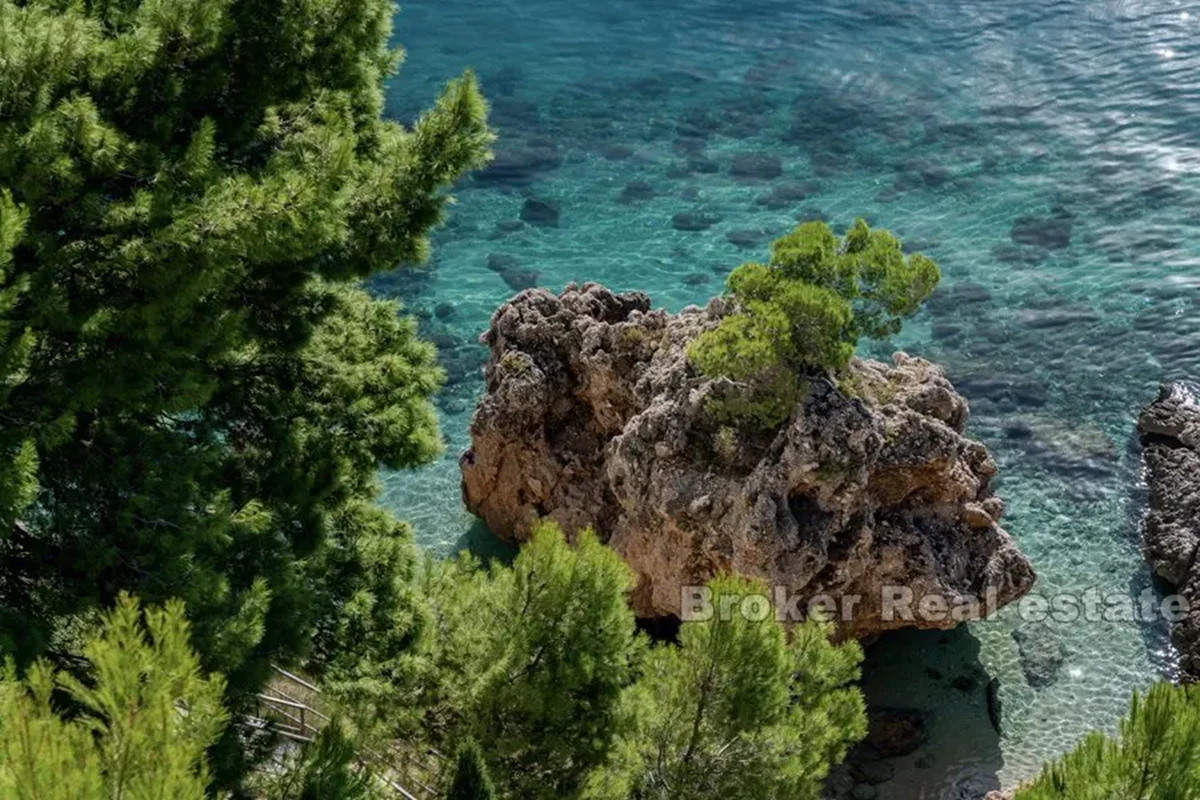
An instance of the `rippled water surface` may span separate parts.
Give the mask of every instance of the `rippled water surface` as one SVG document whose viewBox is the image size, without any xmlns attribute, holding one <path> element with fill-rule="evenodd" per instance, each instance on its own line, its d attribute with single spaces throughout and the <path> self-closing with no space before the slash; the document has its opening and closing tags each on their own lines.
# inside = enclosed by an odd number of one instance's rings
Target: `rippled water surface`
<svg viewBox="0 0 1200 800">
<path fill-rule="evenodd" d="M 408 121 L 465 65 L 478 70 L 500 135 L 497 164 L 460 187 L 452 222 L 438 234 L 431 267 L 378 278 L 375 290 L 403 298 L 438 345 L 451 382 L 439 401 L 448 448 L 445 459 L 417 473 L 386 476 L 387 501 L 416 524 L 422 543 L 438 550 L 487 539 L 460 506 L 456 460 L 481 383 L 482 348 L 475 341 L 495 307 L 520 287 L 590 280 L 645 292 L 670 310 L 707 300 L 737 263 L 763 255 L 768 239 L 816 215 L 844 225 L 858 215 L 896 232 L 941 263 L 944 285 L 897 342 L 869 351 L 881 356 L 898 347 L 940 361 L 972 405 L 971 431 L 997 455 L 1008 528 L 1035 562 L 1041 594 L 1097 589 L 1137 596 L 1150 582 L 1137 548 L 1138 456 L 1130 438 L 1135 413 L 1167 375 L 1200 375 L 1200 208 L 1196 203 L 1200 157 L 1200 7 L 1174 2 L 851 0 L 831 5 L 764 0 L 611 0 L 599 4 L 571 0 L 411 0 L 399 16 L 397 36 L 410 55 L 389 94 L 389 114 Z M 919 752 L 896 762 L 896 779 L 880 787 L 880 798 L 967 798 L 1026 777 L 1092 727 L 1113 725 L 1131 692 L 1171 669 L 1162 629 L 1133 622 L 1074 623 L 1037 634 L 1060 642 L 1066 661 L 1053 683 L 1036 688 L 1027 681 L 1012 632 L 1021 621 L 1010 610 L 967 631 L 902 634 L 876 646 L 865 684 L 875 702 L 925 709 L 931 738 Z M 1001 681 L 1002 737 L 989 725 L 984 687 L 992 675 Z M 558 219 L 519 220 L 528 198 L 557 206 Z M 758 167 L 759 178 L 731 174 L 737 157 Z"/>
</svg>

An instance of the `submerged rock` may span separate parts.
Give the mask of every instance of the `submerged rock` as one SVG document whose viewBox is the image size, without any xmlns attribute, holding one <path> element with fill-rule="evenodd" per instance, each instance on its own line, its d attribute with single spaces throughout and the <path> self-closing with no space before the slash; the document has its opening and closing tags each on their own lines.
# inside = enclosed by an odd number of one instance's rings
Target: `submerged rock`
<svg viewBox="0 0 1200 800">
<path fill-rule="evenodd" d="M 495 229 L 499 234 L 506 235 L 523 230 L 526 226 L 522 220 L 506 220 L 498 221 L 495 225 Z"/>
<path fill-rule="evenodd" d="M 520 212 L 520 219 L 526 223 L 533 225 L 545 227 L 559 227 L 560 211 L 556 204 L 534 198 L 530 198 L 525 200 Z"/>
<path fill-rule="evenodd" d="M 560 168 L 563 160 L 554 142 L 542 139 L 533 139 L 526 142 L 499 146 L 493 159 L 486 168 L 473 173 L 473 182 L 488 186 L 529 186 L 544 173 Z"/>
<path fill-rule="evenodd" d="M 1146 556 L 1153 570 L 1188 600 L 1190 611 L 1173 626 L 1173 640 L 1180 653 L 1181 667 L 1192 679 L 1200 679 L 1200 562 L 1196 559 L 1200 549 L 1200 387 L 1190 383 L 1178 382 L 1161 386 L 1158 398 L 1141 413 L 1136 427 L 1142 444 L 1146 479 L 1149 491 L 1149 507 L 1143 523 L 1143 543 Z"/>
<path fill-rule="evenodd" d="M 521 269 L 519 260 L 514 256 L 508 254 L 490 253 L 487 258 L 487 269 L 497 273 L 512 290 L 519 291 L 536 286 L 541 275 L 535 270 Z"/>
<path fill-rule="evenodd" d="M 771 232 L 766 229 L 739 229 L 726 232 L 726 240 L 731 244 L 740 249 L 748 249 L 757 248 L 764 245 L 771 238 Z"/>
<path fill-rule="evenodd" d="M 845 764 L 837 764 L 832 767 L 824 783 L 821 800 L 846 800 L 851 797 L 856 786 L 856 782 Z"/>
<path fill-rule="evenodd" d="M 706 145 L 705 137 L 698 135 L 692 135 L 695 133 L 689 130 L 688 135 L 682 135 L 674 140 L 672 144 L 673 151 L 678 155 L 686 157 L 698 156 L 702 155 Z"/>
<path fill-rule="evenodd" d="M 626 184 L 618 196 L 618 202 L 624 205 L 630 205 L 648 201 L 654 198 L 657 194 L 655 187 L 651 184 L 644 181 L 635 180 Z"/>
<path fill-rule="evenodd" d="M 979 682 L 975 675 L 967 673 L 955 677 L 951 683 L 952 688 L 965 694 L 971 694 L 977 689 Z"/>
<path fill-rule="evenodd" d="M 775 186 L 771 191 L 759 196 L 755 200 L 756 204 L 772 210 L 779 210 L 797 204 L 813 194 L 819 191 L 819 185 L 811 182 L 803 183 L 787 183 Z"/>
<path fill-rule="evenodd" d="M 885 199 L 889 200 L 901 193 L 916 190 L 941 188 L 951 180 L 952 174 L 944 167 L 935 163 L 919 159 L 912 159 L 898 166 L 896 177 L 891 188 L 885 192 Z"/>
<path fill-rule="evenodd" d="M 1048 216 L 1040 217 L 1031 215 L 1021 216 L 1014 221 L 1011 231 L 1011 238 L 1015 244 L 1040 247 L 1047 250 L 1062 249 L 1070 246 L 1073 223 L 1070 215 L 1060 209 Z"/>
<path fill-rule="evenodd" d="M 616 294 L 596 284 L 571 285 L 559 296 L 544 290 L 524 291 L 497 310 L 483 339 L 490 349 L 486 392 L 471 423 L 472 451 L 462 461 L 464 502 L 503 540 L 524 541 L 539 517 L 550 516 L 570 532 L 589 525 L 631 565 L 639 580 L 630 600 L 642 618 L 680 616 L 683 587 L 700 585 L 719 572 L 734 571 L 764 580 L 801 610 L 817 594 L 861 599 L 838 623 L 843 635 L 862 638 L 899 627 L 949 628 L 969 617 L 984 615 L 1028 592 L 1035 577 L 1029 562 L 997 522 L 1003 507 L 988 487 L 997 467 L 984 446 L 963 436 L 968 406 L 934 364 L 897 353 L 891 365 L 855 360 L 841 388 L 814 376 L 788 421 L 776 432 L 750 433 L 720 428 L 705 409 L 707 402 L 730 392 L 732 384 L 699 376 L 686 357 L 686 347 L 698 334 L 717 325 L 727 309 L 722 299 L 672 315 L 652 308 L 644 293 Z M 947 617 L 887 614 L 882 603 L 885 586 L 902 587 L 917 599 L 936 594 L 967 613 Z"/>
<path fill-rule="evenodd" d="M 926 725 L 923 713 L 916 709 L 876 709 L 870 712 L 868 720 L 868 733 L 865 741 L 871 745 L 886 759 L 908 755 L 917 750 L 924 741 Z"/>
<path fill-rule="evenodd" d="M 1052 685 L 1056 680 L 1065 660 L 1065 652 L 1061 641 L 1055 632 L 1045 624 L 1026 624 L 1014 630 L 1012 636 L 1018 647 L 1021 665 L 1028 684 L 1035 689 Z"/>
<path fill-rule="evenodd" d="M 498 253 L 489 253 L 486 259 L 486 265 L 489 270 L 499 273 L 516 269 L 521 265 L 516 256 L 510 254 Z"/>
<path fill-rule="evenodd" d="M 780 177 L 784 171 L 781 159 L 777 156 L 764 153 L 747 153 L 733 156 L 729 173 L 735 178 L 741 180 L 770 180 Z"/>
<path fill-rule="evenodd" d="M 677 230 L 689 232 L 697 232 L 706 230 L 722 220 L 720 216 L 698 211 L 682 212 L 675 214 L 672 218 L 672 226 Z"/>
<path fill-rule="evenodd" d="M 890 782 L 895 775 L 895 766 L 891 763 L 869 742 L 864 741 L 853 747 L 847 755 L 845 761 L 849 774 L 858 783 L 850 797 L 864 796 L 859 792 L 864 787 L 873 787 Z"/>
<path fill-rule="evenodd" d="M 540 273 L 535 270 L 528 270 L 514 269 L 501 272 L 501 277 L 509 288 L 515 291 L 519 291 L 536 286 L 540 279 Z"/>
<path fill-rule="evenodd" d="M 601 151 L 602 157 L 610 161 L 623 161 L 635 156 L 634 148 L 620 144 L 605 146 Z"/>
<path fill-rule="evenodd" d="M 994 258 L 1001 263 L 1028 267 L 1037 265 L 1046 258 L 1046 251 L 1040 248 L 1015 244 L 1008 242 L 1002 242 L 992 247 L 991 252 Z"/>
</svg>

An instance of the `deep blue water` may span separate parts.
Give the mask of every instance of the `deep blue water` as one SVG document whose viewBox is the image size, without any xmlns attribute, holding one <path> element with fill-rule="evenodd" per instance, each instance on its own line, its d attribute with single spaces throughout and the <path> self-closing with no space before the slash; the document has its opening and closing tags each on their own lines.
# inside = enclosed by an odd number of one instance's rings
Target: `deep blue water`
<svg viewBox="0 0 1200 800">
<path fill-rule="evenodd" d="M 971 433 L 989 445 L 1001 466 L 998 490 L 1008 505 L 1005 524 L 1036 564 L 1042 594 L 1085 588 L 1136 595 L 1150 580 L 1138 552 L 1139 471 L 1131 436 L 1135 414 L 1166 376 L 1200 375 L 1200 44 L 1200 7 L 1176 2 L 851 0 L 830 5 L 770 0 L 612 0 L 600 4 L 566 0 L 412 0 L 398 17 L 397 37 L 410 56 L 389 94 L 388 114 L 410 120 L 466 65 L 477 69 L 500 136 L 497 165 L 459 187 L 452 221 L 435 238 L 435 255 L 427 271 L 394 273 L 374 282 L 378 292 L 403 298 L 438 345 L 451 382 L 440 400 L 446 459 L 418 473 L 385 476 L 387 501 L 415 524 L 422 543 L 440 550 L 485 537 L 460 506 L 456 458 L 464 447 L 484 353 L 476 341 L 496 306 L 526 283 L 559 289 L 569 281 L 598 280 L 618 289 L 641 289 L 670 310 L 707 300 L 737 263 L 762 256 L 768 239 L 811 215 L 842 225 L 863 214 L 936 258 L 946 277 L 937 295 L 895 343 L 866 350 L 878 356 L 900 348 L 940 361 L 972 405 Z M 877 646 L 866 682 L 876 702 L 920 706 L 930 714 L 930 743 L 904 760 L 879 797 L 964 797 L 1029 776 L 1043 759 L 1070 747 L 1088 728 L 1112 726 L 1132 692 L 1171 670 L 1162 629 L 1131 622 L 1081 623 L 1055 628 L 1067 661 L 1055 684 L 1029 687 L 1011 633 L 1018 621 L 1007 612 L 953 634 L 900 635 Z M 996 675 L 1002 680 L 1003 738 L 988 723 L 983 685 L 952 678 Z M 523 204 L 530 197 L 559 207 L 558 226 L 517 224 Z M 774 177 L 752 180 L 730 174 L 736 157 L 751 155 Z M 701 230 L 676 230 L 676 214 L 689 214 Z"/>
</svg>

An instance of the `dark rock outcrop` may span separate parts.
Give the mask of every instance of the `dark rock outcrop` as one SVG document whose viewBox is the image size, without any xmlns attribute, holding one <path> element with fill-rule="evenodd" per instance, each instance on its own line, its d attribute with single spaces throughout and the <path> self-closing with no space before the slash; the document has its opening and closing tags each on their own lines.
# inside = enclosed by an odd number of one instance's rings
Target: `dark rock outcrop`
<svg viewBox="0 0 1200 800">
<path fill-rule="evenodd" d="M 461 458 L 465 504 L 505 540 L 523 541 L 537 518 L 548 515 L 570 532 L 589 525 L 627 560 L 639 578 L 631 600 L 640 617 L 680 615 L 682 587 L 700 584 L 726 569 L 761 579 L 804 604 L 818 594 L 862 599 L 840 623 L 842 634 L 861 638 L 904 626 L 950 628 L 964 616 L 934 619 L 883 613 L 883 586 L 904 587 L 917 599 L 935 594 L 979 616 L 1026 594 L 1035 579 L 1029 562 L 998 524 L 1003 505 L 988 487 L 997 467 L 984 446 L 962 436 L 968 407 L 935 364 L 897 353 L 891 365 L 856 360 L 840 388 L 815 376 L 788 421 L 775 433 L 739 432 L 717 425 L 705 406 L 736 389 L 727 381 L 702 378 L 689 363 L 685 348 L 699 333 L 716 325 L 727 310 L 723 299 L 673 315 L 652 308 L 644 293 L 614 294 L 600 285 L 569 286 L 558 296 L 542 289 L 522 292 L 497 310 L 483 339 L 490 349 L 486 392 L 471 423 L 472 449 Z"/>
<path fill-rule="evenodd" d="M 1200 679 L 1200 549 L 1200 385 L 1179 382 L 1162 386 L 1158 398 L 1143 411 L 1138 421 L 1138 433 L 1142 444 L 1146 479 L 1149 491 L 1149 505 L 1143 525 L 1143 543 L 1146 556 L 1153 570 L 1166 581 L 1177 588 L 1191 608 L 1173 627 L 1173 638 L 1180 655 L 1182 669 L 1191 679 Z"/>
</svg>

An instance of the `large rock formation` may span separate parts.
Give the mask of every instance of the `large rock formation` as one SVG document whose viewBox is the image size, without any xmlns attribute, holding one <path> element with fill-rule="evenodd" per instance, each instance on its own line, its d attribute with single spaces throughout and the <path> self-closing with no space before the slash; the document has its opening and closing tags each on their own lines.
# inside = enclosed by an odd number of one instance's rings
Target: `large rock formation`
<svg viewBox="0 0 1200 800">
<path fill-rule="evenodd" d="M 727 570 L 760 578 L 804 601 L 821 594 L 862 597 L 849 619 L 840 621 L 844 635 L 863 637 L 906 625 L 945 628 L 1021 597 L 1035 581 L 1030 563 L 998 524 L 1003 504 L 988 488 L 997 467 L 984 446 L 963 436 L 968 407 L 935 364 L 898 354 L 891 365 L 857 360 L 837 386 L 824 377 L 811 379 L 789 421 L 776 433 L 752 433 L 718 425 L 706 408 L 711 400 L 735 393 L 732 383 L 700 377 L 687 360 L 686 345 L 699 333 L 716 325 L 727 310 L 723 299 L 673 315 L 652 308 L 642 293 L 616 294 L 596 284 L 568 287 L 559 297 L 543 289 L 524 291 L 498 309 L 483 340 L 490 348 L 486 392 L 471 423 L 472 447 L 461 459 L 464 501 L 500 537 L 521 542 L 539 516 L 550 516 L 569 531 L 590 525 L 629 562 L 639 579 L 631 601 L 640 617 L 679 615 L 682 589 Z M 936 594 L 963 612 L 938 620 L 884 614 L 883 586 L 907 587 L 917 599 Z"/>
<path fill-rule="evenodd" d="M 1144 520 L 1143 539 L 1146 556 L 1155 572 L 1178 589 L 1192 609 L 1174 627 L 1174 641 L 1180 653 L 1182 670 L 1193 679 L 1200 679 L 1200 562 L 1197 557 L 1200 553 L 1200 387 L 1183 383 L 1163 385 L 1157 399 L 1143 411 L 1138 421 L 1138 432 L 1141 440 L 1149 494 L 1149 508 Z"/>
</svg>

